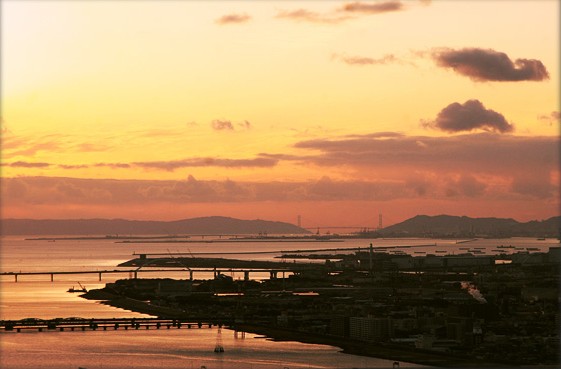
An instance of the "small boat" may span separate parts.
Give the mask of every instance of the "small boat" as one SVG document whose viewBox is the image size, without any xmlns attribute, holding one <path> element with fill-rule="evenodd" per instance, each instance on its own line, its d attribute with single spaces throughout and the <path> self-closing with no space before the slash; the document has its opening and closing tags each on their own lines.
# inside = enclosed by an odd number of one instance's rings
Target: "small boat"
<svg viewBox="0 0 561 369">
<path fill-rule="evenodd" d="M 67 292 L 72 293 L 74 293 L 83 292 L 83 293 L 87 292 L 87 291 L 86 287 L 85 287 L 78 282 L 80 288 L 75 288 L 74 286 L 68 289 Z"/>
</svg>

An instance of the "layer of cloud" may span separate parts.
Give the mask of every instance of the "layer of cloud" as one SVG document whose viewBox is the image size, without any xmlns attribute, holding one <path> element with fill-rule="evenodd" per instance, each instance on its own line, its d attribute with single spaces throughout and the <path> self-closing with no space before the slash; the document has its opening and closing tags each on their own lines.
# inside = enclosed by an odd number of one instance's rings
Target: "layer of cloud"
<svg viewBox="0 0 561 369">
<path fill-rule="evenodd" d="M 178 160 L 123 163 L 102 162 L 91 164 L 58 164 L 42 162 L 30 162 L 20 161 L 9 163 L 4 162 L 0 164 L 2 166 L 17 168 L 41 168 L 54 167 L 71 170 L 101 167 L 116 169 L 126 169 L 137 168 L 153 170 L 173 171 L 177 169 L 195 167 L 245 168 L 255 168 L 272 167 L 276 166 L 279 160 L 278 158 L 264 156 L 260 157 L 247 159 L 230 159 L 207 157 L 190 158 Z"/>
<path fill-rule="evenodd" d="M 246 14 L 228 14 L 221 17 L 215 21 L 216 23 L 221 25 L 246 23 L 251 20 L 250 16 Z"/>
<path fill-rule="evenodd" d="M 501 132 L 502 133 L 514 131 L 514 126 L 508 122 L 502 114 L 490 109 L 486 109 L 479 100 L 469 100 L 462 104 L 455 102 L 447 106 L 439 112 L 435 120 L 428 122 L 421 122 L 424 126 L 438 129 L 448 132 L 454 132 L 471 131 L 479 129 L 487 131 Z"/>
<path fill-rule="evenodd" d="M 193 158 L 181 160 L 169 161 L 134 162 L 132 165 L 146 169 L 154 169 L 172 171 L 180 168 L 195 167 L 217 167 L 226 168 L 273 167 L 278 164 L 278 160 L 271 158 L 234 159 L 226 159 L 206 157 L 207 158 Z"/>
<path fill-rule="evenodd" d="M 145 180 L 127 180 L 87 179 L 56 177 L 28 177 L 6 178 L 2 190 L 3 198 L 9 199 L 12 204 L 101 204 L 116 204 L 171 203 L 182 204 L 186 203 L 235 202 L 302 201 L 384 201 L 399 199 L 411 199 L 426 196 L 428 191 L 419 191 L 418 183 L 414 181 L 339 181 L 327 177 L 301 182 L 269 182 L 269 183 L 226 181 L 202 181 L 190 176 L 185 180 L 167 181 Z M 434 187 L 427 181 L 424 187 L 429 188 Z"/>
<path fill-rule="evenodd" d="M 555 137 L 526 137 L 485 133 L 472 134 L 447 137 L 406 136 L 386 137 L 355 136 L 341 139 L 318 139 L 299 142 L 295 146 L 300 149 L 313 150 L 320 153 L 292 159 L 302 165 L 312 165 L 330 168 L 351 168 L 363 176 L 371 172 L 374 177 L 401 180 L 409 176 L 431 173 L 439 177 L 440 182 L 447 176 L 483 176 L 492 177 L 505 183 L 520 182 L 527 182 L 526 177 L 539 178 L 550 191 L 554 190 L 556 185 L 549 179 L 552 172 L 556 171 L 559 165 L 559 140 Z M 506 194 L 514 188 L 504 188 Z M 468 186 L 468 180 L 463 180 L 463 185 Z M 472 192 L 477 192 L 475 184 Z"/>
<path fill-rule="evenodd" d="M 367 65 L 383 65 L 397 62 L 399 60 L 392 54 L 387 54 L 380 58 L 375 58 L 356 56 L 349 56 L 337 54 L 333 54 L 331 59 L 339 60 L 347 64 L 352 65 L 356 65 L 360 66 Z"/>
<path fill-rule="evenodd" d="M 507 54 L 490 49 L 470 48 L 465 48 L 460 50 L 446 49 L 440 49 L 432 51 L 432 57 L 439 66 L 446 68 L 451 68 L 458 73 L 468 77 L 476 81 L 541 81 L 549 78 L 549 74 L 542 62 L 535 59 L 517 59 L 512 61 Z"/>
</svg>

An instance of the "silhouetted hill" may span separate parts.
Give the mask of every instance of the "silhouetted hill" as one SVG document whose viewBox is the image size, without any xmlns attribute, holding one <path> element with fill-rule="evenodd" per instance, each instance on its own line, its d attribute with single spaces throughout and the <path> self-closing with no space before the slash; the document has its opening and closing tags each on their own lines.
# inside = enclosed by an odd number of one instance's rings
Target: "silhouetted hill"
<svg viewBox="0 0 561 369">
<path fill-rule="evenodd" d="M 257 234 L 261 233 L 274 234 L 305 234 L 310 232 L 289 223 L 260 220 L 243 220 L 226 217 L 213 216 L 172 221 L 144 221 L 117 219 L 89 219 L 55 220 L 9 219 L 1 220 L 1 235 L 8 235 L 142 235 L 178 235 L 201 234 L 211 235 L 226 234 Z"/>
<path fill-rule="evenodd" d="M 506 219 L 502 218 L 472 218 L 464 216 L 453 216 L 445 215 L 433 216 L 419 215 L 398 224 L 393 225 L 380 230 L 381 236 L 416 236 L 425 237 L 429 236 L 440 237 L 444 236 L 457 237 L 481 236 L 500 237 L 525 236 L 528 237 L 558 237 L 560 234 L 561 222 L 561 217 L 557 216 L 543 221 L 531 221 L 526 223 L 522 223 L 510 218 Z"/>
</svg>

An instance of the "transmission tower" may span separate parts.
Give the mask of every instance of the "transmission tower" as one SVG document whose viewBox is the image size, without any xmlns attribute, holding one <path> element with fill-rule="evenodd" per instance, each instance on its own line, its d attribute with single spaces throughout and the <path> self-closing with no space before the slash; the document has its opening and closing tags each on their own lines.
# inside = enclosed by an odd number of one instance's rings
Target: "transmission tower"
<svg viewBox="0 0 561 369">
<path fill-rule="evenodd" d="M 224 349 L 222 341 L 221 327 L 219 326 L 217 333 L 216 344 L 214 350 L 215 353 L 223 353 L 224 351 Z"/>
</svg>

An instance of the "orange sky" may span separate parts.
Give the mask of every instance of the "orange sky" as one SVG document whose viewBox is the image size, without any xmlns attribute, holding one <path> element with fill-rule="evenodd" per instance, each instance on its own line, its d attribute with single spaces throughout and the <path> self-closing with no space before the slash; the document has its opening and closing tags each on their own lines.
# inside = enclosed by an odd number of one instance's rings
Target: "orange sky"
<svg viewBox="0 0 561 369">
<path fill-rule="evenodd" d="M 559 1 L 294 1 L 32 1 L 2 0 L 2 218 L 82 218 L 175 219 L 214 215 L 295 222 L 300 214 L 303 226 L 376 226 L 381 212 L 386 226 L 418 214 L 510 217 L 523 221 L 559 215 Z"/>
</svg>

